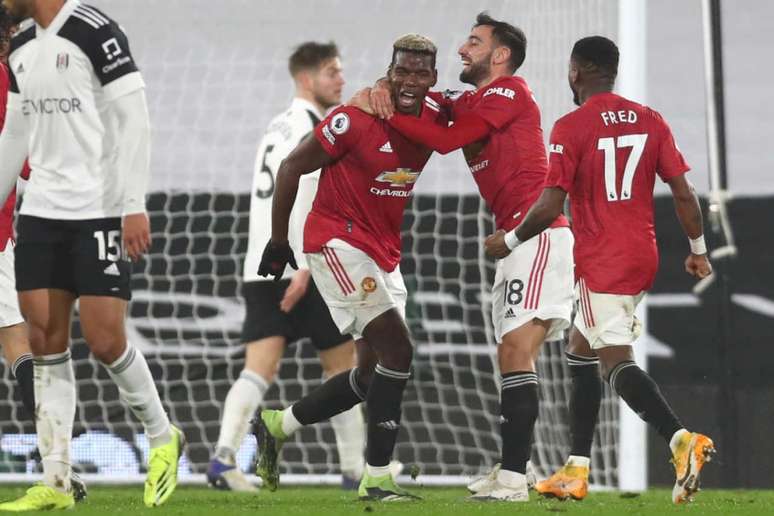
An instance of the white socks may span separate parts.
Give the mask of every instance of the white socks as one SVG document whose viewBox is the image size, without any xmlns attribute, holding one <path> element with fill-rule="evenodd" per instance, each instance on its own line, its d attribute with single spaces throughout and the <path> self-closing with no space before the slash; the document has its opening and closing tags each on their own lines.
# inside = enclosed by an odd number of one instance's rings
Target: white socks
<svg viewBox="0 0 774 516">
<path fill-rule="evenodd" d="M 688 429 L 682 428 L 674 433 L 670 440 L 669 446 L 673 454 L 680 442 L 680 441 L 684 434 L 688 433 Z"/>
<path fill-rule="evenodd" d="M 283 410 L 282 431 L 285 435 L 285 436 L 289 437 L 303 426 L 295 417 L 292 411 L 292 406 L 291 406 Z"/>
<path fill-rule="evenodd" d="M 590 458 L 581 456 L 570 455 L 567 460 L 566 465 L 578 467 L 582 467 L 589 468 L 590 466 Z"/>
<path fill-rule="evenodd" d="M 43 483 L 48 486 L 67 493 L 71 488 L 70 480 L 71 476 L 70 445 L 76 408 L 76 387 L 70 352 L 69 350 L 63 353 L 34 357 L 34 385 L 36 404 L 36 425 L 39 450 L 42 458 L 43 474 Z"/>
<path fill-rule="evenodd" d="M 170 423 L 161 403 L 160 398 L 150 371 L 144 357 L 138 350 L 127 344 L 125 352 L 113 363 L 105 366 L 109 375 L 118 386 L 121 399 L 128 405 L 135 415 L 143 424 L 151 448 L 155 448 L 169 442 L 171 438 Z"/>
<path fill-rule="evenodd" d="M 341 472 L 350 478 L 358 480 L 362 477 L 364 466 L 365 428 L 364 421 L 360 405 L 356 405 L 352 408 L 335 416 L 330 420 L 335 433 Z"/>
<path fill-rule="evenodd" d="M 244 369 L 229 391 L 224 404 L 219 438 L 216 450 L 216 456 L 221 460 L 231 464 L 235 463 L 235 456 L 248 430 L 249 424 L 257 409 L 262 402 L 269 385 L 262 376 L 252 371 Z"/>
<path fill-rule="evenodd" d="M 370 477 L 379 477 L 391 474 L 390 465 L 378 467 L 369 465 L 366 465 L 367 470 Z"/>
</svg>

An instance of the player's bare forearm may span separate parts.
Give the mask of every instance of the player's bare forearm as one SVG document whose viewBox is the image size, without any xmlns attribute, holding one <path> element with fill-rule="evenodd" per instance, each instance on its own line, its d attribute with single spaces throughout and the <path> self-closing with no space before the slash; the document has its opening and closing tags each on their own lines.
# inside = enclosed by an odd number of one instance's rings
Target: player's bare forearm
<svg viewBox="0 0 774 516">
<path fill-rule="evenodd" d="M 331 163 L 332 159 L 325 151 L 317 139 L 310 135 L 301 141 L 297 147 L 283 160 L 278 170 L 272 206 L 272 244 L 286 244 L 288 239 L 288 227 L 291 212 L 295 202 L 301 176 L 315 171 Z"/>
<path fill-rule="evenodd" d="M 556 219 L 562 213 L 566 196 L 566 192 L 560 188 L 556 187 L 547 187 L 543 191 L 538 199 L 530 209 L 524 219 L 515 231 L 516 235 L 521 242 L 525 241 L 539 234 L 549 227 Z"/>
<path fill-rule="evenodd" d="M 369 91 L 369 104 L 379 118 L 388 119 L 394 114 L 394 107 L 388 79 L 383 77 L 378 79 L 374 85 Z"/>
<path fill-rule="evenodd" d="M 676 212 L 686 236 L 691 239 L 695 239 L 703 235 L 703 219 L 700 204 L 693 185 L 686 179 L 684 175 L 680 175 L 671 179 L 667 182 L 671 189 Z"/>
</svg>

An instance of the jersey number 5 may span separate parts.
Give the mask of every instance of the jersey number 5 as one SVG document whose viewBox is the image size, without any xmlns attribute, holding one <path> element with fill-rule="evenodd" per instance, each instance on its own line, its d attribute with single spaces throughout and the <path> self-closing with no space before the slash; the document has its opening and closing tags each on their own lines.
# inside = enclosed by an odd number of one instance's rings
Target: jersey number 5
<svg viewBox="0 0 774 516">
<path fill-rule="evenodd" d="M 642 156 L 648 135 L 644 134 L 621 135 L 617 138 L 609 137 L 599 139 L 597 149 L 604 151 L 604 171 L 607 200 L 611 202 L 631 199 L 632 185 L 637 166 Z M 620 198 L 617 193 L 616 184 L 616 148 L 624 148 L 631 146 L 632 150 L 625 165 Z"/>
<path fill-rule="evenodd" d="M 267 145 L 263 157 L 260 173 L 258 180 L 258 186 L 255 195 L 260 199 L 265 199 L 271 197 L 275 188 L 275 184 L 274 173 L 268 165 L 267 161 L 269 154 L 274 150 L 274 145 Z M 261 186 L 261 179 L 265 175 L 267 179 L 262 180 L 264 183 L 268 183 L 268 185 L 264 187 Z"/>
</svg>

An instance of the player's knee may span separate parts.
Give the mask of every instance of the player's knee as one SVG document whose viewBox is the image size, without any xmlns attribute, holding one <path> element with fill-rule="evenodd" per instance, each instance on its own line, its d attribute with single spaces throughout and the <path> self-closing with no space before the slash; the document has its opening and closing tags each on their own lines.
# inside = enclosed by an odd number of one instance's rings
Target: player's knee
<svg viewBox="0 0 774 516">
<path fill-rule="evenodd" d="M 379 362 L 383 366 L 398 371 L 409 371 L 413 358 L 413 347 L 408 339 L 397 339 L 393 345 L 382 352 Z"/>
<path fill-rule="evenodd" d="M 105 334 L 99 338 L 95 338 L 87 342 L 92 353 L 102 364 L 111 364 L 118 360 L 124 352 L 126 348 L 126 342 L 123 336 L 110 336 Z"/>
<path fill-rule="evenodd" d="M 530 348 L 511 341 L 504 341 L 498 347 L 498 356 L 501 370 L 504 372 L 521 371 L 527 371 L 532 370 L 534 366 L 533 353 Z"/>
</svg>

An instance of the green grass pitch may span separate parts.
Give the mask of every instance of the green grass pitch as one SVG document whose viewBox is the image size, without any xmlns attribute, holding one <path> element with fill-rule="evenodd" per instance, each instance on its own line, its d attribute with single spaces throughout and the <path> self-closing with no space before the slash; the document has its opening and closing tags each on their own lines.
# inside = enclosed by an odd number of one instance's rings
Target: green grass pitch
<svg viewBox="0 0 774 516">
<path fill-rule="evenodd" d="M 684 506 L 672 506 L 668 490 L 651 490 L 641 495 L 630 495 L 613 492 L 593 492 L 583 502 L 563 502 L 539 499 L 533 493 L 531 502 L 518 504 L 498 503 L 477 503 L 466 500 L 466 491 L 462 488 L 414 488 L 413 492 L 423 497 L 422 501 L 393 504 L 366 503 L 357 501 L 354 493 L 326 487 L 283 487 L 275 493 L 240 494 L 215 491 L 204 487 L 180 487 L 167 504 L 159 508 L 147 509 L 142 505 L 142 488 L 138 486 L 117 487 L 92 486 L 87 500 L 68 514 L 111 516 L 147 514 L 189 516 L 196 515 L 216 516 L 223 515 L 309 516 L 381 514 L 385 515 L 432 516 L 463 515 L 503 515 L 524 514 L 548 516 L 554 514 L 607 516 L 620 515 L 663 515 L 676 514 L 705 515 L 774 515 L 774 491 L 747 491 L 709 490 L 699 493 L 694 503 Z M 0 499 L 7 500 L 22 496 L 25 486 L 1 486 Z"/>
</svg>

